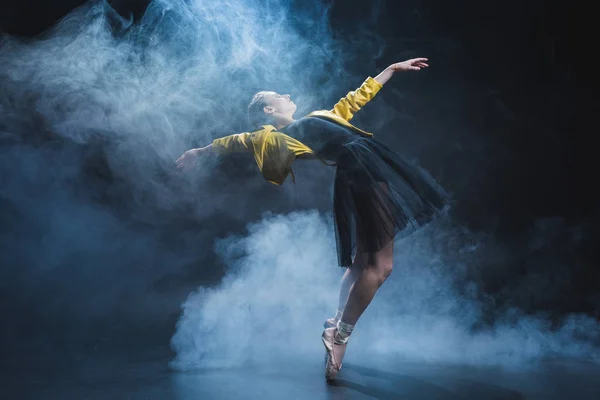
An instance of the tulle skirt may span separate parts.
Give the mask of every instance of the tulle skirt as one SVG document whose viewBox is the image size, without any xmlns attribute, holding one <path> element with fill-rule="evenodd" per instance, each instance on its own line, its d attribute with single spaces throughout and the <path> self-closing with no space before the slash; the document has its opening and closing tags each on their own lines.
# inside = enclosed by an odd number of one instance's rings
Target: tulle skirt
<svg viewBox="0 0 600 400">
<path fill-rule="evenodd" d="M 343 149 L 339 156 L 335 179 L 333 212 L 339 266 L 350 267 L 352 263 L 352 256 L 358 251 L 373 253 L 383 248 L 393 240 L 399 232 L 408 227 L 414 228 L 429 222 L 435 213 L 447 203 L 448 196 L 444 189 L 422 168 L 374 139 L 356 136 L 354 139 L 342 145 Z"/>
</svg>

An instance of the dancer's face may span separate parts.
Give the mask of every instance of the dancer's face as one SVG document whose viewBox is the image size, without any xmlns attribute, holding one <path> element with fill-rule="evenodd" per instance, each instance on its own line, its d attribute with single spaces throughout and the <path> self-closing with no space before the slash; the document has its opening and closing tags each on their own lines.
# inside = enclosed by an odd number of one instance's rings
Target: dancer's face
<svg viewBox="0 0 600 400">
<path fill-rule="evenodd" d="M 282 116 L 291 117 L 296 110 L 296 106 L 294 102 L 290 100 L 290 95 L 288 94 L 282 95 L 275 92 L 266 92 L 263 97 L 266 104 L 268 105 L 264 107 L 264 112 L 274 116 L 278 115 Z"/>
</svg>

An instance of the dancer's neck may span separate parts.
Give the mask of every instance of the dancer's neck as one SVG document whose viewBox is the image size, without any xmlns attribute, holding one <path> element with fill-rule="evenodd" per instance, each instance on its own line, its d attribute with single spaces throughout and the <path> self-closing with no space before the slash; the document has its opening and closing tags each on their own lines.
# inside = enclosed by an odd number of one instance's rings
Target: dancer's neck
<svg viewBox="0 0 600 400">
<path fill-rule="evenodd" d="M 274 121 L 276 129 L 280 129 L 294 122 L 295 121 L 292 116 L 277 116 Z"/>
</svg>

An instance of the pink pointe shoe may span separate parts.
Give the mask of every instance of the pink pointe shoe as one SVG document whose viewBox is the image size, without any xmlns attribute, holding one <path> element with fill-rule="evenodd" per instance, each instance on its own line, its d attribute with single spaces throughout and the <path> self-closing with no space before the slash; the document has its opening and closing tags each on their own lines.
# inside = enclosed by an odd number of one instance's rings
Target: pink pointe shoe
<svg viewBox="0 0 600 400">
<path fill-rule="evenodd" d="M 347 344 L 339 345 L 334 343 L 334 338 L 338 328 L 333 327 L 325 329 L 322 335 L 322 340 L 327 352 L 325 371 L 325 377 L 327 381 L 334 380 L 342 366 L 342 362 L 345 352 Z"/>
</svg>

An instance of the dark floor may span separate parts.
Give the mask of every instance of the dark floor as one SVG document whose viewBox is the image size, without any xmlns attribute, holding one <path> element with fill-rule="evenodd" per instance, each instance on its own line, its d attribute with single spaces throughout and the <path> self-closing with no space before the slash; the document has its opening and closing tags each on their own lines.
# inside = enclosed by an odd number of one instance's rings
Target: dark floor
<svg viewBox="0 0 600 400">
<path fill-rule="evenodd" d="M 268 366 L 255 366 L 242 369 L 210 369 L 187 372 L 171 371 L 165 361 L 117 360 L 112 357 L 80 358 L 68 367 L 54 368 L 51 364 L 37 363 L 35 369 L 26 363 L 15 369 L 5 371 L 1 380 L 0 399 L 181 399 L 311 399 L 470 399 L 600 399 L 600 366 L 583 362 L 555 361 L 520 367 L 473 367 L 409 363 L 396 360 L 373 360 L 372 364 L 354 365 L 346 362 L 335 384 L 328 384 L 324 381 L 322 360 L 289 360 L 287 364 L 278 363 Z"/>
</svg>

